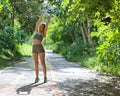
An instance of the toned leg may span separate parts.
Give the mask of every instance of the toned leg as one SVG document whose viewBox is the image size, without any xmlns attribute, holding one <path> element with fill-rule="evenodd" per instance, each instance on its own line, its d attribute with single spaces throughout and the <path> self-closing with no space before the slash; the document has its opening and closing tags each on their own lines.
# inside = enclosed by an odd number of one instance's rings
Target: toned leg
<svg viewBox="0 0 120 96">
<path fill-rule="evenodd" d="M 44 76 L 44 80 L 45 84 L 47 82 L 46 79 L 47 81 L 46 74 L 47 73 L 46 70 L 45 57 L 45 53 L 41 53 L 39 54 L 40 58 L 40 59 L 42 66 Z"/>
<path fill-rule="evenodd" d="M 33 57 L 35 66 L 35 69 L 36 77 L 39 77 L 39 72 L 38 59 L 38 54 L 37 53 L 33 53 Z"/>
</svg>

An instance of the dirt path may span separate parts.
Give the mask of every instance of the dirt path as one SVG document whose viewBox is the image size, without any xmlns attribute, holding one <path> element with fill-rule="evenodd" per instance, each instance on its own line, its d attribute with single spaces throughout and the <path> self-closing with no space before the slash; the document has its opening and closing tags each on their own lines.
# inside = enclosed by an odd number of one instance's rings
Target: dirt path
<svg viewBox="0 0 120 96">
<path fill-rule="evenodd" d="M 0 70 L 0 96 L 45 96 L 120 96 L 120 79 L 119 77 L 111 76 L 106 76 L 98 73 L 92 70 L 85 68 L 81 67 L 80 64 L 66 61 L 63 57 L 50 51 L 46 51 L 46 61 L 47 69 L 48 83 L 43 83 L 43 75 L 42 70 L 40 65 L 40 82 L 36 84 L 33 83 L 34 81 L 35 76 L 33 60 L 32 57 L 28 57 L 26 58 L 22 61 L 16 64 L 15 66 L 9 67 L 3 70 Z"/>
</svg>

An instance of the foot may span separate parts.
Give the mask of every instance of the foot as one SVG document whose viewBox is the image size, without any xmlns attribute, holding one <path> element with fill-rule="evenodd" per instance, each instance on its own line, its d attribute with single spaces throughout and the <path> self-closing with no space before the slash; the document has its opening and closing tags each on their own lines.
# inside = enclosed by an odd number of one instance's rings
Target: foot
<svg viewBox="0 0 120 96">
<path fill-rule="evenodd" d="M 35 79 L 35 83 L 37 83 L 39 81 L 39 77 L 36 77 Z"/>
<path fill-rule="evenodd" d="M 44 83 L 47 83 L 47 77 L 44 77 Z"/>
</svg>

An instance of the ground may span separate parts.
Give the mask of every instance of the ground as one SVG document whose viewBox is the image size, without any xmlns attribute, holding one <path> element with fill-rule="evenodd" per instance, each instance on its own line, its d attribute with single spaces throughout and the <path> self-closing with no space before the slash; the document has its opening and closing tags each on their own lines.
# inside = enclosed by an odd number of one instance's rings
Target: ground
<svg viewBox="0 0 120 96">
<path fill-rule="evenodd" d="M 35 78 L 34 65 L 32 57 L 26 57 L 20 62 L 16 62 L 16 64 L 14 66 L 8 67 L 2 70 L 0 70 L 0 96 L 46 96 L 120 96 L 120 79 L 119 77 L 102 74 L 99 73 L 93 70 L 88 69 L 80 66 L 80 63 L 72 62 L 70 62 L 66 60 L 60 55 L 52 52 L 53 51 L 46 50 L 46 59 L 45 59 L 47 67 L 47 73 L 48 81 L 47 83 L 43 83 L 43 75 L 41 65 L 39 66 L 40 68 L 40 82 L 35 84 L 34 81 Z"/>
</svg>

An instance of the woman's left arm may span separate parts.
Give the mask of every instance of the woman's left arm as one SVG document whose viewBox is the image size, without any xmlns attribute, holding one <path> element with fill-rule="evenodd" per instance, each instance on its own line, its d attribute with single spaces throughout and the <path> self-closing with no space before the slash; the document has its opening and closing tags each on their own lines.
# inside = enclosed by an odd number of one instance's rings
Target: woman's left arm
<svg viewBox="0 0 120 96">
<path fill-rule="evenodd" d="M 44 37 L 46 37 L 47 30 L 48 28 L 48 24 L 50 20 L 50 15 L 49 14 L 45 14 L 45 16 L 49 17 L 48 18 L 46 22 L 44 33 Z"/>
</svg>

